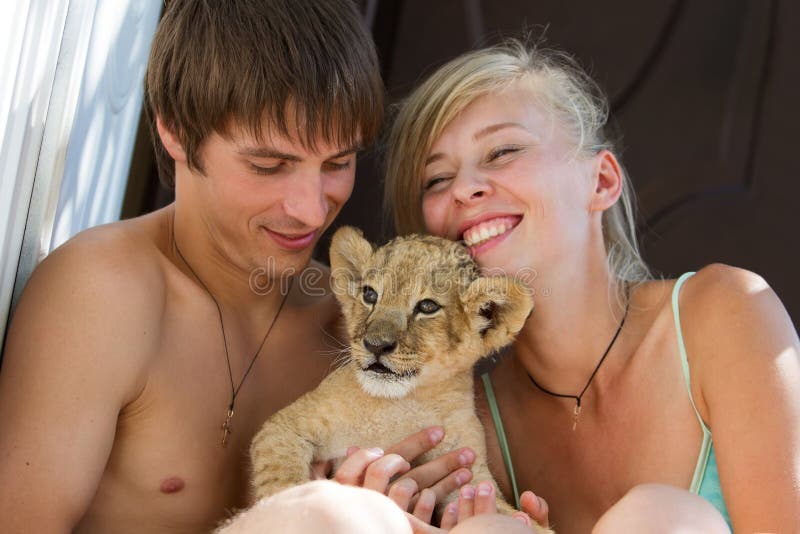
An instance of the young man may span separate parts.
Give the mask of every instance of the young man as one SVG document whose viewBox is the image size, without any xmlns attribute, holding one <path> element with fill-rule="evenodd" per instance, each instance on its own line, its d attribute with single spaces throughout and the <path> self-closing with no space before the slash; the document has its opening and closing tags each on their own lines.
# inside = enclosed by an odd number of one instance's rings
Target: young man
<svg viewBox="0 0 800 534">
<path fill-rule="evenodd" d="M 10 327 L 0 383 L 0 517 L 9 532 L 204 532 L 235 510 L 247 505 L 247 451 L 252 437 L 266 417 L 315 386 L 324 376 L 342 345 L 335 344 L 338 310 L 327 286 L 327 269 L 311 261 L 312 248 L 352 192 L 357 151 L 375 139 L 382 115 L 382 89 L 374 46 L 352 1 L 246 0 L 219 2 L 175 0 L 169 3 L 154 40 L 146 81 L 146 100 L 154 125 L 161 174 L 175 181 L 176 203 L 149 215 L 88 230 L 53 252 L 33 274 Z M 433 441 L 424 430 L 400 447 L 407 457 L 431 448 Z M 457 469 L 452 454 L 427 471 L 428 485 Z"/>
</svg>

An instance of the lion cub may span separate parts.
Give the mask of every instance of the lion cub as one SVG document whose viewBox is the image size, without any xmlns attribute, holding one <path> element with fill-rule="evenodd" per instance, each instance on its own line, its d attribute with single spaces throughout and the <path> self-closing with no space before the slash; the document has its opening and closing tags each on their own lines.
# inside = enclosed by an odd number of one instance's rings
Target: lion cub
<svg viewBox="0 0 800 534">
<path fill-rule="evenodd" d="M 315 389 L 271 417 L 255 437 L 251 447 L 254 497 L 261 498 L 309 480 L 310 463 L 344 457 L 346 449 L 351 445 L 387 446 L 426 426 L 441 425 L 447 433 L 442 443 L 418 460 L 424 462 L 463 445 L 473 448 L 477 457 L 472 467 L 475 480 L 493 480 L 487 466 L 483 427 L 474 412 L 473 365 L 481 357 L 510 343 L 529 315 L 534 302 L 524 287 L 508 277 L 482 277 L 463 245 L 433 236 L 399 237 L 377 250 L 355 228 L 345 227 L 335 233 L 330 250 L 332 287 L 341 305 L 350 341 L 349 362 L 332 373 Z M 498 496 L 498 509 L 507 514 L 515 510 Z M 457 499 L 456 491 L 447 500 Z"/>
</svg>

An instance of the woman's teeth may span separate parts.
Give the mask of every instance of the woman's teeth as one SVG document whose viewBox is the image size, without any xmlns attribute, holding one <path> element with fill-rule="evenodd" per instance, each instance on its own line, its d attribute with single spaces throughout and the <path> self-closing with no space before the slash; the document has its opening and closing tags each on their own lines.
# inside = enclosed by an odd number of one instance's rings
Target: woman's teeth
<svg viewBox="0 0 800 534">
<path fill-rule="evenodd" d="M 496 222 L 488 221 L 475 226 L 467 230 L 464 234 L 463 238 L 466 245 L 471 247 L 475 246 L 504 233 L 512 227 L 503 222 Z"/>
</svg>

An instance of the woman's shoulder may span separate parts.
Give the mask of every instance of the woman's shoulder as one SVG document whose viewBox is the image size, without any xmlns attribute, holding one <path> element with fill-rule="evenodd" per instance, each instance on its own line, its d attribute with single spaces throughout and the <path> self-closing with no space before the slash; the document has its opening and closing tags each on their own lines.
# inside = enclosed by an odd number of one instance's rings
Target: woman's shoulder
<svg viewBox="0 0 800 534">
<path fill-rule="evenodd" d="M 715 263 L 702 268 L 687 280 L 681 292 L 681 305 L 690 309 L 698 307 L 708 307 L 725 309 L 740 307 L 759 295 L 770 294 L 775 295 L 763 277 L 751 271 L 744 269 L 720 263 Z"/>
<path fill-rule="evenodd" d="M 748 270 L 721 264 L 710 264 L 687 279 L 680 291 L 677 304 L 680 316 L 680 327 L 693 372 L 695 367 L 712 367 L 718 369 L 731 364 L 743 365 L 748 361 L 755 365 L 767 358 L 774 357 L 774 351 L 769 349 L 777 342 L 781 345 L 791 344 L 797 337 L 791 320 L 781 301 L 763 277 Z"/>
<path fill-rule="evenodd" d="M 635 291 L 637 307 L 648 309 L 657 308 L 671 313 L 676 307 L 682 323 L 693 323 L 710 319 L 722 312 L 735 310 L 747 306 L 752 299 L 759 296 L 768 295 L 777 298 L 765 280 L 757 274 L 747 270 L 723 264 L 711 264 L 693 273 L 688 273 L 684 277 L 681 286 L 677 287 L 679 279 L 657 279 L 640 283 Z"/>
</svg>

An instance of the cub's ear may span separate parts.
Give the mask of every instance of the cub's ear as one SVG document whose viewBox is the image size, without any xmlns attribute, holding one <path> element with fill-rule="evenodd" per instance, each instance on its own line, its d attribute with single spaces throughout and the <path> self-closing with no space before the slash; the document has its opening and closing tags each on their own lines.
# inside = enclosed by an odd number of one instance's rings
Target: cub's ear
<svg viewBox="0 0 800 534">
<path fill-rule="evenodd" d="M 480 334 L 483 341 L 485 354 L 495 351 L 509 344 L 522 328 L 533 308 L 533 298 L 529 289 L 512 278 L 504 276 L 486 276 L 475 279 L 462 295 L 462 303 L 470 319 L 470 323 Z"/>
<path fill-rule="evenodd" d="M 354 227 L 344 226 L 334 233 L 329 253 L 331 266 L 331 286 L 340 302 L 346 295 L 354 298 L 360 293 L 360 284 L 365 266 L 373 252 L 373 247 L 363 236 L 362 232 Z"/>
</svg>

